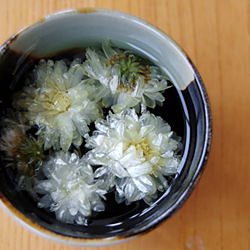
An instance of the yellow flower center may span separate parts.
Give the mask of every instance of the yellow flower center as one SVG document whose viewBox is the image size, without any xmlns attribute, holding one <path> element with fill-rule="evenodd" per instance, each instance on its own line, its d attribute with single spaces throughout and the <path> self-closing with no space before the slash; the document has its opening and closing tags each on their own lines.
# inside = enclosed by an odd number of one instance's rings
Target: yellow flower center
<svg viewBox="0 0 250 250">
<path fill-rule="evenodd" d="M 71 105 L 71 101 L 69 97 L 67 96 L 65 92 L 58 90 L 50 90 L 49 92 L 45 93 L 44 93 L 40 96 L 40 100 L 44 109 L 48 111 L 50 111 L 54 113 L 59 113 L 66 112 L 69 108 Z"/>
<path fill-rule="evenodd" d="M 147 139 L 148 138 L 145 138 L 138 143 L 131 143 L 127 146 L 130 147 L 132 144 L 135 147 L 138 152 L 141 151 L 143 152 L 143 156 L 148 160 L 151 158 L 152 154 L 154 154 L 155 153 L 153 149 L 151 147 Z"/>
<path fill-rule="evenodd" d="M 135 145 L 134 145 L 137 150 L 138 151 L 142 151 L 144 156 L 145 156 L 145 157 L 149 155 L 151 151 L 151 149 L 149 145 L 147 140 L 145 139 L 144 138 L 141 142 Z"/>
</svg>

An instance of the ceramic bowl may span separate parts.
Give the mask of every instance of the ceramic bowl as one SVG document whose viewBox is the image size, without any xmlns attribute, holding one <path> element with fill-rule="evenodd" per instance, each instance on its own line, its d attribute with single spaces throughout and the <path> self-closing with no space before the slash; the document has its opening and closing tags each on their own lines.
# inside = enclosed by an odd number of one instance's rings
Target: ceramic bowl
<svg viewBox="0 0 250 250">
<path fill-rule="evenodd" d="M 9 98 L 13 90 L 19 86 L 23 76 L 39 58 L 50 58 L 63 51 L 97 45 L 102 41 L 109 39 L 117 46 L 131 50 L 140 55 L 147 58 L 160 67 L 167 73 L 175 87 L 166 91 L 166 98 L 167 106 L 159 107 L 156 111 L 166 120 L 171 120 L 171 125 L 183 139 L 183 146 L 182 159 L 177 173 L 170 188 L 150 207 L 133 205 L 125 209 L 121 207 L 113 205 L 109 208 L 116 214 L 109 217 L 109 213 L 87 226 L 80 226 L 61 223 L 55 219 L 54 215 L 38 208 L 36 204 L 25 193 L 16 191 L 13 173 L 4 164 L 1 159 L 0 178 L 1 206 L 20 222 L 27 227 L 38 234 L 65 244 L 84 246 L 97 246 L 121 242 L 151 229 L 158 225 L 180 208 L 193 189 L 203 169 L 207 159 L 211 136 L 211 116 L 206 92 L 200 76 L 194 65 L 183 51 L 173 40 L 153 26 L 136 17 L 113 11 L 93 9 L 86 9 L 82 10 L 69 10 L 50 15 L 13 36 L 0 47 L 0 80 L 1 84 L 0 103 L 2 109 Z"/>
</svg>

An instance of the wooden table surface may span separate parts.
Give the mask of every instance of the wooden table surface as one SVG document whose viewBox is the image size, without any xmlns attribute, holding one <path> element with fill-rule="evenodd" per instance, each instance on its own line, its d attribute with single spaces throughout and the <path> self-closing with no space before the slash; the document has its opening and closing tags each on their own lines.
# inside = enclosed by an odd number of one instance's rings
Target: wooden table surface
<svg viewBox="0 0 250 250">
<path fill-rule="evenodd" d="M 250 0 L 244 0 L 119 0 L 0 0 L 0 43 L 2 43 L 10 36 L 21 28 L 32 23 L 48 13 L 68 8 L 98 7 L 119 10 L 136 15 L 150 22 L 167 33 L 179 43 L 190 56 L 198 68 L 203 78 L 209 94 L 213 116 L 213 142 L 208 164 L 199 184 L 189 199 L 178 213 L 159 227 L 148 234 L 126 243 L 102 249 L 123 250 L 127 249 L 146 250 L 156 249 L 175 250 L 245 250 L 250 249 L 250 168 L 249 160 L 250 150 L 250 128 L 249 124 L 250 110 Z M 64 250 L 73 248 L 56 244 L 33 234 L 26 230 L 1 210 L 0 215 L 0 250 Z"/>
</svg>

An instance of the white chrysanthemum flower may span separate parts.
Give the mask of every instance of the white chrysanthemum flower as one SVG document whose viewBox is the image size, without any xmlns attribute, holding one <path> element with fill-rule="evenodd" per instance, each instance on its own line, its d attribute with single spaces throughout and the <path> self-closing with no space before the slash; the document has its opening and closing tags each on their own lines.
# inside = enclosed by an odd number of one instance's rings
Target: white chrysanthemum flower
<svg viewBox="0 0 250 250">
<path fill-rule="evenodd" d="M 174 175 L 177 171 L 179 163 L 179 158 L 176 153 L 181 145 L 178 137 L 174 138 L 173 133 L 169 125 L 159 117 L 157 117 L 148 112 L 141 115 L 139 118 L 134 109 L 132 109 L 116 114 L 110 114 L 107 119 L 96 122 L 96 130 L 91 137 L 87 136 L 86 146 L 92 149 L 87 154 L 87 158 L 91 164 L 102 165 L 95 171 L 95 176 L 103 178 L 107 187 L 116 186 L 117 201 L 119 202 L 125 199 L 128 203 L 142 199 L 149 203 L 157 196 L 157 190 L 163 191 L 168 187 L 168 182 L 164 176 Z"/>
<path fill-rule="evenodd" d="M 61 221 L 67 223 L 86 224 L 86 218 L 90 216 L 93 211 L 100 212 L 104 210 L 104 204 L 102 201 L 106 192 L 105 189 L 100 188 L 101 180 L 95 182 L 92 168 L 84 159 L 80 159 L 76 154 L 65 153 L 61 151 L 58 153 L 43 165 L 43 171 L 47 179 L 48 180 L 41 180 L 36 182 L 35 189 L 37 193 L 45 195 L 40 200 L 38 204 L 39 207 L 48 208 L 56 214 L 56 218 Z"/>
<path fill-rule="evenodd" d="M 103 100 L 103 104 L 107 107 L 111 106 L 114 112 L 119 112 L 128 108 L 134 107 L 137 109 L 141 106 L 143 111 L 147 107 L 154 108 L 156 104 L 161 105 L 165 99 L 161 92 L 168 88 L 168 85 L 166 76 L 162 74 L 161 70 L 157 67 L 148 65 L 139 57 L 128 51 L 124 51 L 117 49 L 111 47 L 109 42 L 103 42 L 102 51 L 98 51 L 87 49 L 86 54 L 87 59 L 83 65 L 84 73 L 86 75 L 90 78 L 98 80 L 101 84 L 107 88 L 107 93 Z"/>
<path fill-rule="evenodd" d="M 71 66 L 67 67 L 63 60 L 54 62 L 50 60 L 41 60 L 34 72 L 34 79 L 22 92 L 17 101 L 17 106 L 25 110 L 27 118 L 31 124 L 37 125 L 39 129 L 38 133 L 45 140 L 45 149 L 51 148 L 60 149 L 67 151 L 72 143 L 77 146 L 81 145 L 83 136 L 89 131 L 88 125 L 101 116 L 100 110 L 96 102 L 100 99 L 99 92 L 99 88 L 90 80 L 82 80 L 83 76 L 82 70 L 80 66 L 80 61 L 76 60 L 72 62 Z"/>
<path fill-rule="evenodd" d="M 35 171 L 40 167 L 43 161 L 44 157 L 42 146 L 42 142 L 36 139 L 30 135 L 25 134 L 29 128 L 29 127 L 22 123 L 11 119 L 6 118 L 2 122 L 3 127 L 1 130 L 0 146 L 0 150 L 5 153 L 5 158 L 7 165 L 13 168 L 17 169 L 19 174 L 22 175 L 31 177 L 35 175 Z"/>
</svg>

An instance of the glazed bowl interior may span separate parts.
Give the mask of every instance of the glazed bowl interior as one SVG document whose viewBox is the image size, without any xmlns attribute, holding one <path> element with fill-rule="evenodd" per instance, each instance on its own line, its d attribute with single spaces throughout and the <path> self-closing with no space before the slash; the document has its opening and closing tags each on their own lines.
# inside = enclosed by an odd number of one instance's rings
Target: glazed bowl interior
<svg viewBox="0 0 250 250">
<path fill-rule="evenodd" d="M 156 114 L 161 115 L 182 138 L 183 149 L 181 162 L 177 174 L 173 179 L 171 187 L 152 205 L 148 206 L 142 202 L 136 202 L 128 206 L 113 203 L 107 206 L 107 212 L 98 216 L 87 226 L 82 226 L 66 224 L 56 220 L 54 215 L 38 208 L 34 201 L 24 192 L 18 192 L 15 187 L 16 184 L 11 170 L 6 168 L 1 160 L 0 181 L 0 188 L 3 198 L 30 221 L 32 228 L 32 223 L 40 226 L 46 230 L 64 236 L 86 239 L 102 239 L 116 237 L 122 238 L 132 236 L 150 229 L 158 224 L 169 216 L 183 203 L 190 193 L 202 170 L 206 159 L 209 146 L 211 129 L 209 109 L 205 90 L 196 69 L 177 45 L 168 37 L 153 27 L 134 17 L 119 13 L 101 10 L 85 13 L 74 11 L 52 15 L 14 36 L 1 47 L 0 56 L 0 79 L 1 85 L 0 100 L 1 110 L 10 100 L 11 95 L 14 90 L 22 87 L 24 74 L 41 58 L 52 58 L 61 53 L 73 49 L 85 48 L 89 46 L 98 46 L 103 40 L 111 40 L 113 44 L 119 47 L 131 50 L 135 53 L 150 60 L 168 74 L 174 86 L 165 92 L 166 104 L 162 107 L 157 107 Z"/>
</svg>

